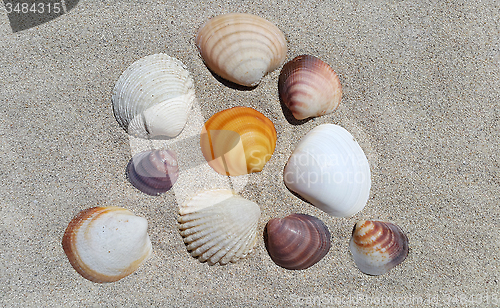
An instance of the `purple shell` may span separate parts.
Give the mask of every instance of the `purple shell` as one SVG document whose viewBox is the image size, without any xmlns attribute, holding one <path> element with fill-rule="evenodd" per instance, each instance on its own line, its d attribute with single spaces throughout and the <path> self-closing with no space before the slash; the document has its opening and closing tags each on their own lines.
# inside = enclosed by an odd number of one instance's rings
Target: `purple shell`
<svg viewBox="0 0 500 308">
<path fill-rule="evenodd" d="M 269 220 L 266 226 L 264 233 L 264 237 L 266 248 L 272 260 L 278 265 L 284 268 L 292 270 L 300 270 L 305 269 L 313 265 L 322 259 L 328 252 L 331 247 L 329 230 L 321 220 L 315 217 L 304 214 L 293 214 L 281 219 L 277 218 Z"/>
<path fill-rule="evenodd" d="M 129 162 L 127 169 L 128 178 L 132 185 L 144 193 L 156 196 L 169 190 L 177 180 L 179 171 L 175 153 L 169 150 L 154 150 L 139 153 L 134 156 Z"/>
</svg>

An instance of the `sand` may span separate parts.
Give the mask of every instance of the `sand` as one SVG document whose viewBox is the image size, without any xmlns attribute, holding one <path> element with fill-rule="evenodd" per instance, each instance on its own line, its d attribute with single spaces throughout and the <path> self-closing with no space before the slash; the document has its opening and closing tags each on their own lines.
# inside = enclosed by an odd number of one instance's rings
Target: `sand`
<svg viewBox="0 0 500 308">
<path fill-rule="evenodd" d="M 159 307 L 238 307 L 353 306 L 472 307 L 500 305 L 499 123 L 500 81 L 500 10 L 496 1 L 412 1 L 316 1 L 305 4 L 301 1 L 143 1 L 139 4 L 117 1 L 80 1 L 73 9 L 53 20 L 14 34 L 2 4 L 0 16 L 0 143 L 2 184 L 0 190 L 0 306 L 9 307 Z M 143 56 L 164 52 L 182 61 L 193 74 L 198 102 L 189 121 L 196 123 L 223 109 L 239 105 L 255 108 L 273 121 L 279 136 L 275 153 L 262 172 L 234 180 L 225 178 L 220 185 L 233 185 L 241 195 L 260 204 L 259 239 L 253 253 L 245 260 L 224 266 L 210 266 L 191 257 L 182 242 L 177 223 L 178 197 L 183 193 L 183 185 L 157 197 L 145 195 L 130 185 L 125 176 L 126 165 L 138 147 L 115 120 L 110 99 L 116 80 L 128 66 Z M 277 89 L 279 69 L 266 76 L 258 87 L 250 91 L 235 90 L 218 81 L 206 68 L 193 41 L 197 30 L 208 18 L 227 12 L 244 12 L 259 15 L 273 22 L 285 33 L 288 43 L 287 61 L 300 54 L 313 54 L 331 65 L 339 76 L 344 90 L 341 107 L 334 113 L 298 124 L 289 119 L 280 104 Z M 350 218 L 334 218 L 294 196 L 283 184 L 282 170 L 295 145 L 309 130 L 325 122 L 344 126 L 356 139 L 368 156 L 372 178 L 371 195 L 364 210 Z M 80 211 L 93 206 L 122 206 L 147 219 L 154 253 L 135 273 L 115 283 L 97 284 L 80 277 L 68 262 L 60 242 L 69 220 Z M 298 212 L 317 216 L 330 228 L 333 246 L 325 258 L 311 268 L 292 272 L 275 265 L 268 255 L 260 234 L 268 220 Z M 403 228 L 411 244 L 407 260 L 384 275 L 372 278 L 357 270 L 347 247 L 353 226 L 359 219 L 376 219 L 394 222 Z M 198 172 L 194 185 L 206 186 L 206 174 Z M 181 160 L 192 160 L 188 153 Z"/>
</svg>

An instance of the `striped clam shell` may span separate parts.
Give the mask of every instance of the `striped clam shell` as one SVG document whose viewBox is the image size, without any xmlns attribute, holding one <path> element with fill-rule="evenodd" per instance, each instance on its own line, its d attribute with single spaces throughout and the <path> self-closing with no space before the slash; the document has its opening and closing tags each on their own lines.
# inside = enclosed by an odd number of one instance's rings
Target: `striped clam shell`
<svg viewBox="0 0 500 308">
<path fill-rule="evenodd" d="M 400 228 L 396 225 L 391 223 L 378 221 L 359 221 L 354 227 L 349 246 L 354 260 L 357 266 L 363 273 L 371 275 L 380 275 L 385 273 L 397 265 L 403 262 L 407 256 L 409 251 L 408 240 L 406 236 Z"/>
<path fill-rule="evenodd" d="M 291 111 L 294 117 L 299 120 L 320 116 L 333 112 L 339 105 L 341 100 L 342 92 L 341 84 L 337 75 L 331 67 L 320 59 L 310 55 L 302 55 L 297 57 L 285 64 L 281 71 L 278 86 L 280 96 L 283 102 Z"/>
<path fill-rule="evenodd" d="M 158 195 L 167 191 L 173 186 L 177 179 L 179 174 L 179 168 L 177 162 L 175 153 L 170 150 L 155 150 L 151 151 L 147 151 L 136 154 L 130 161 L 127 167 L 127 173 L 130 183 L 144 193 L 151 195 Z"/>
<path fill-rule="evenodd" d="M 225 79 L 237 84 L 245 86 L 256 86 L 266 74 L 275 70 L 284 62 L 287 50 L 284 34 L 273 24 L 265 19 L 255 15 L 238 13 L 231 13 L 213 17 L 200 28 L 196 37 L 196 44 L 205 63 L 214 73 Z"/>
<path fill-rule="evenodd" d="M 292 270 L 301 270 L 310 267 L 321 260 L 328 252 L 331 246 L 330 239 L 330 232 L 324 223 L 319 218 L 304 214 L 293 214 L 281 219 L 277 218 L 269 220 L 266 226 L 264 233 L 264 237 L 266 248 L 272 260 L 278 265 L 284 268 Z"/>
</svg>

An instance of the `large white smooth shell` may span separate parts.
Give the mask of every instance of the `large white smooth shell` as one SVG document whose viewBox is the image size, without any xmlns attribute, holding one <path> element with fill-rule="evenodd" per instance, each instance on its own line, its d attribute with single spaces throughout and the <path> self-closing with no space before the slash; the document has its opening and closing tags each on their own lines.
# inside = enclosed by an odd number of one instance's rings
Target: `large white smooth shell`
<svg viewBox="0 0 500 308">
<path fill-rule="evenodd" d="M 65 232 L 62 243 L 64 251 L 73 267 L 84 277 L 94 282 L 111 282 L 116 281 L 132 273 L 145 261 L 152 251 L 151 243 L 147 231 L 147 223 L 146 219 L 136 216 L 131 212 L 123 208 L 115 207 L 95 207 L 80 212 L 69 224 Z"/>
<path fill-rule="evenodd" d="M 284 170 L 284 179 L 286 186 L 323 211 L 333 216 L 340 217 L 345 217 L 353 215 L 363 209 L 367 202 L 371 185 L 370 170 L 368 161 L 363 151 L 350 133 L 342 127 L 332 124 L 324 124 L 315 128 L 302 138 L 290 157 Z"/>
<path fill-rule="evenodd" d="M 258 205 L 237 195 L 232 190 L 212 190 L 200 193 L 180 206 L 180 215 L 179 219 L 181 234 L 192 256 L 197 257 L 202 262 L 206 261 L 211 265 L 218 263 L 222 265 L 239 260 L 251 252 L 256 242 L 258 221 L 260 217 L 260 209 Z"/>
<path fill-rule="evenodd" d="M 275 70 L 284 62 L 287 50 L 285 36 L 274 24 L 261 17 L 249 14 L 231 13 L 214 17 L 201 27 L 196 38 L 196 44 L 207 66 L 215 73 L 223 78 L 240 85 L 247 86 L 256 86 L 266 74 Z"/>
<path fill-rule="evenodd" d="M 175 137 L 181 132 L 187 121 L 188 114 L 196 98 L 193 81 L 189 73 L 180 61 L 165 54 L 154 54 L 138 60 L 125 70 L 116 83 L 112 98 L 115 117 L 121 126 L 131 135 L 142 138 L 148 138 Z"/>
</svg>

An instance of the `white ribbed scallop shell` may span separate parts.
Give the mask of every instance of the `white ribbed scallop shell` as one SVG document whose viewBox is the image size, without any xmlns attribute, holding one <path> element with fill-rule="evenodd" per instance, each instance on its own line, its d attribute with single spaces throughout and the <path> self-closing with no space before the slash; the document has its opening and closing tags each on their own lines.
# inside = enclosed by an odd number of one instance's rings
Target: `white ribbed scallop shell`
<svg viewBox="0 0 500 308">
<path fill-rule="evenodd" d="M 207 66 L 218 75 L 232 82 L 245 86 L 256 86 L 266 74 L 275 70 L 284 62 L 287 50 L 285 37 L 279 28 L 265 19 L 255 15 L 238 13 L 231 13 L 214 17 L 201 27 L 196 38 L 196 44 Z"/>
<path fill-rule="evenodd" d="M 82 211 L 69 223 L 62 240 L 63 248 L 70 262 L 77 272 L 87 279 L 96 282 L 111 282 L 116 281 L 134 272 L 148 257 L 152 251 L 151 243 L 147 231 L 147 223 L 146 219 L 136 216 L 131 212 L 123 208 L 115 207 L 96 207 Z"/>
<path fill-rule="evenodd" d="M 194 82 L 182 62 L 165 54 L 155 54 L 140 59 L 127 68 L 120 77 L 115 86 L 112 99 L 115 117 L 121 126 L 131 135 L 142 138 L 148 138 L 175 137 L 181 132 L 187 121 L 188 114 L 195 100 Z"/>
<path fill-rule="evenodd" d="M 180 215 L 179 219 L 181 234 L 192 256 L 211 265 L 218 263 L 222 265 L 239 260 L 251 252 L 256 242 L 257 236 L 257 227 L 260 216 L 260 209 L 258 205 L 237 195 L 232 190 L 212 190 L 200 193 L 180 206 Z"/>
<path fill-rule="evenodd" d="M 284 170 L 284 179 L 286 186 L 320 209 L 333 216 L 342 217 L 350 216 L 362 210 L 366 205 L 369 195 L 371 184 L 370 170 L 368 161 L 363 151 L 350 133 L 342 127 L 332 124 L 324 124 L 315 128 L 302 138 L 290 157 Z"/>
</svg>

